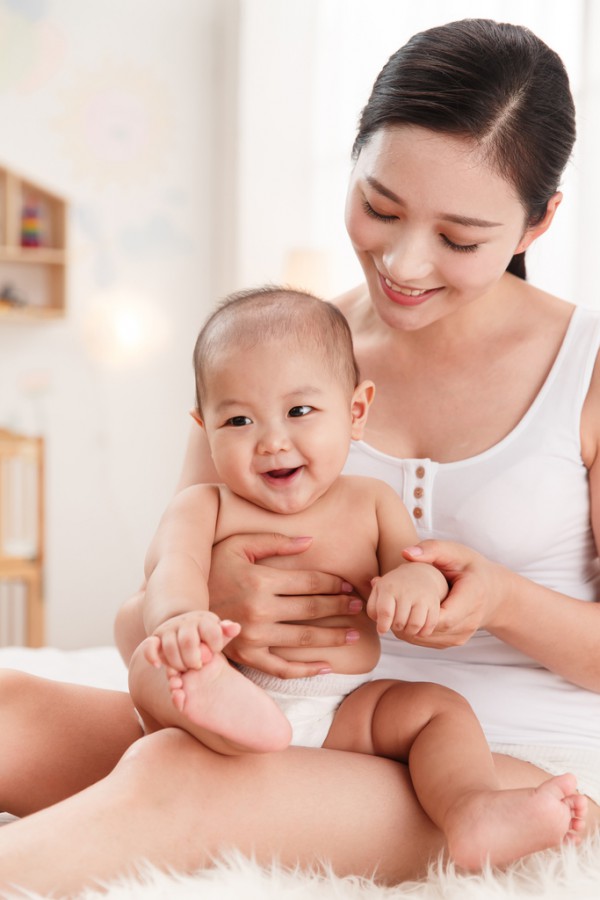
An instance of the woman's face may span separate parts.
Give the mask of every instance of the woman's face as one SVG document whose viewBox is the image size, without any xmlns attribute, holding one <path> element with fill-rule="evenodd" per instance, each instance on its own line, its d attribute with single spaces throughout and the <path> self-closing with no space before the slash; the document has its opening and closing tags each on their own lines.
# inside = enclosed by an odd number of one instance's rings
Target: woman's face
<svg viewBox="0 0 600 900">
<path fill-rule="evenodd" d="M 419 329 L 486 295 L 495 288 L 515 252 L 520 252 L 530 241 L 526 232 L 525 211 L 512 185 L 482 162 L 477 148 L 468 139 L 436 133 L 413 125 L 383 128 L 362 149 L 351 177 L 346 207 L 346 228 L 365 274 L 372 301 L 381 319 L 392 327 L 404 330 Z"/>
</svg>

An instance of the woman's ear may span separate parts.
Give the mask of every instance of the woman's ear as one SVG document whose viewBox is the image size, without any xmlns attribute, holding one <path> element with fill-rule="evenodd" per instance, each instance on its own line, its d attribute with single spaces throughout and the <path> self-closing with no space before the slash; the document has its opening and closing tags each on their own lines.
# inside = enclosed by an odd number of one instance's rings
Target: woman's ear
<svg viewBox="0 0 600 900">
<path fill-rule="evenodd" d="M 352 439 L 357 440 L 361 438 L 363 434 L 367 419 L 369 408 L 374 398 L 375 392 L 375 385 L 370 381 L 362 381 L 355 389 L 353 393 L 351 405 L 352 426 L 351 433 Z"/>
<path fill-rule="evenodd" d="M 562 192 L 556 192 L 548 202 L 546 212 L 543 219 L 535 225 L 528 228 L 523 235 L 514 253 L 517 254 L 523 253 L 537 238 L 547 231 L 551 224 L 557 209 L 563 198 Z"/>
</svg>

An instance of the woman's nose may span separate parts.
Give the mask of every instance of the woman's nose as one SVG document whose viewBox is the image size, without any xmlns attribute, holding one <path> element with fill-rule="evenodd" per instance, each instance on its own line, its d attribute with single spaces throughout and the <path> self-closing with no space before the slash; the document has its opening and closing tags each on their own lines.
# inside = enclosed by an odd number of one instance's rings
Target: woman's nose
<svg viewBox="0 0 600 900">
<path fill-rule="evenodd" d="M 387 248 L 383 255 L 383 265 L 390 280 L 399 285 L 412 285 L 429 276 L 434 267 L 432 260 L 431 248 L 427 239 L 414 235 L 399 238 Z"/>
</svg>

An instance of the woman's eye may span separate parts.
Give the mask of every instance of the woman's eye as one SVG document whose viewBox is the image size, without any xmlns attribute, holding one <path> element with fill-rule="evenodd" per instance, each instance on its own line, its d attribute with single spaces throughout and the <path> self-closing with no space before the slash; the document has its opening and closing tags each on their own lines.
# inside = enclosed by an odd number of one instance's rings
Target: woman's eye
<svg viewBox="0 0 600 900">
<path fill-rule="evenodd" d="M 242 427 L 247 425 L 252 424 L 251 419 L 245 416 L 234 416 L 227 420 L 225 423 L 226 426 L 238 427 Z"/>
<path fill-rule="evenodd" d="M 475 252 L 479 248 L 479 244 L 469 244 L 465 245 L 456 243 L 452 241 L 445 235 L 441 234 L 440 236 L 444 244 L 450 249 L 457 252 Z"/>
<path fill-rule="evenodd" d="M 308 415 L 313 409 L 313 407 L 305 405 L 292 407 L 289 411 L 288 415 L 291 417 L 300 417 Z"/>
<path fill-rule="evenodd" d="M 365 198 L 363 201 L 363 208 L 366 214 L 375 219 L 379 221 L 385 222 L 389 222 L 393 221 L 397 219 L 397 217 L 392 215 L 385 215 L 377 212 Z"/>
</svg>

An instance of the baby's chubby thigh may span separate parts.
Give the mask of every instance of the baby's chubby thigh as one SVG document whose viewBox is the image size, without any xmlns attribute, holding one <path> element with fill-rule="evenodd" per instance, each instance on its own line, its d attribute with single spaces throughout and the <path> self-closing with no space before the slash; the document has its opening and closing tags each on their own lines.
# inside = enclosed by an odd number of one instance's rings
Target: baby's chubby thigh
<svg viewBox="0 0 600 900">
<path fill-rule="evenodd" d="M 407 763 L 412 745 L 422 730 L 440 710 L 447 709 L 454 697 L 461 702 L 465 702 L 442 686 L 430 683 L 383 679 L 369 682 L 348 695 L 337 710 L 333 722 L 323 746 L 330 749 L 337 749 L 384 757 Z"/>
<path fill-rule="evenodd" d="M 389 679 L 368 682 L 355 690 L 344 699 L 335 714 L 333 721 L 323 745 L 324 748 L 348 751 L 378 756 L 376 736 L 374 732 L 374 726 L 377 716 L 377 711 L 381 701 L 392 690 L 407 683 Z"/>
</svg>

